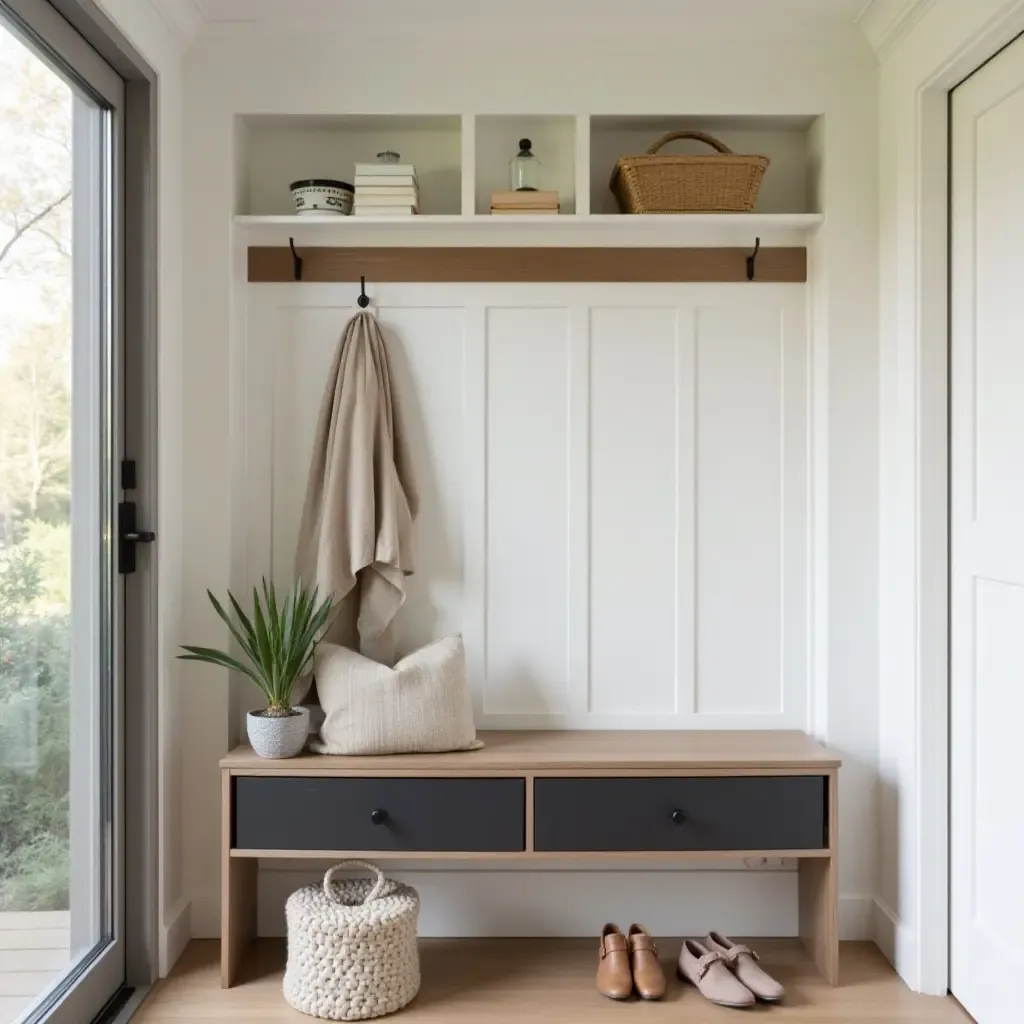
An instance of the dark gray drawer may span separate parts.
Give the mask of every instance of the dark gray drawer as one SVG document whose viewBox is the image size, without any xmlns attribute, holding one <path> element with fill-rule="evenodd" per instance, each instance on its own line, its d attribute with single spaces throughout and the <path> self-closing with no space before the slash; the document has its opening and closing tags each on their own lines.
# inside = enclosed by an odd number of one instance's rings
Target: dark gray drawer
<svg viewBox="0 0 1024 1024">
<path fill-rule="evenodd" d="M 535 848 L 539 851 L 796 850 L 826 847 L 826 778 L 818 776 L 789 777 L 596 778 L 538 778 L 535 783 Z"/>
<path fill-rule="evenodd" d="M 251 777 L 236 777 L 233 847 L 243 849 L 354 851 L 433 851 L 452 852 L 524 850 L 525 829 L 525 782 L 521 779 L 478 779 Z"/>
</svg>

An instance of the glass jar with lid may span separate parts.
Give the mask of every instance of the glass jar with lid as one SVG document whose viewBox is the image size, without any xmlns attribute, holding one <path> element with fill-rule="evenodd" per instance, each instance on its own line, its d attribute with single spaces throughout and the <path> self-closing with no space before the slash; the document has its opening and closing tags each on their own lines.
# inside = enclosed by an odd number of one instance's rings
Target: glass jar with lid
<svg viewBox="0 0 1024 1024">
<path fill-rule="evenodd" d="M 510 188 L 514 191 L 537 191 L 540 186 L 540 161 L 531 151 L 532 144 L 530 138 L 521 138 L 519 142 L 519 151 L 512 159 L 509 164 L 510 178 Z"/>
</svg>

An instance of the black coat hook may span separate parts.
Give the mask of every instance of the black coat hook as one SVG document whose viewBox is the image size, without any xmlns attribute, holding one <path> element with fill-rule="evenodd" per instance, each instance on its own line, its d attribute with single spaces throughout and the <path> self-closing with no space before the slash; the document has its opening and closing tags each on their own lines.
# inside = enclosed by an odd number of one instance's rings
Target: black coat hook
<svg viewBox="0 0 1024 1024">
<path fill-rule="evenodd" d="M 756 237 L 754 251 L 746 257 L 746 272 L 748 281 L 755 281 L 756 261 L 761 245 L 759 237 Z"/>
<path fill-rule="evenodd" d="M 290 236 L 289 243 L 292 257 L 293 267 L 293 281 L 302 281 L 303 259 L 298 254 L 295 248 L 294 239 Z"/>
<path fill-rule="evenodd" d="M 360 279 L 360 294 L 357 299 L 357 303 L 359 307 L 364 309 L 368 306 L 370 301 L 365 291 L 365 277 L 361 276 Z"/>
</svg>

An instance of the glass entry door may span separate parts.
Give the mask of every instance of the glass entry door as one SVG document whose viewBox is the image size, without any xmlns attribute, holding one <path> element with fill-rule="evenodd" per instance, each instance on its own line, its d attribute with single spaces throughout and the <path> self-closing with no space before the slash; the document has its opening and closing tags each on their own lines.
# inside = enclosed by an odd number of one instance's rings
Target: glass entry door
<svg viewBox="0 0 1024 1024">
<path fill-rule="evenodd" d="M 120 261 L 122 81 L 54 10 L 40 0 L 0 0 L 0 1024 L 46 1021 L 86 1024 L 123 984 L 121 662 L 122 589 L 115 562 L 115 526 L 121 427 Z"/>
</svg>

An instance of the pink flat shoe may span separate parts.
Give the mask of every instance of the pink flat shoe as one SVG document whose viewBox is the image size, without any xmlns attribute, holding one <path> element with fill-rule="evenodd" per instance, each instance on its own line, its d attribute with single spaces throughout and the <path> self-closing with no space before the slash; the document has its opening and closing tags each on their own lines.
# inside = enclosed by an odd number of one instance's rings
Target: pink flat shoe
<svg viewBox="0 0 1024 1024">
<path fill-rule="evenodd" d="M 688 939 L 684 941 L 678 964 L 679 977 L 693 984 L 706 999 L 718 1005 L 735 1008 L 746 1008 L 755 1005 L 755 996 L 731 971 L 723 954 L 709 949 L 697 941 Z"/>
<path fill-rule="evenodd" d="M 747 946 L 735 943 L 719 933 L 710 932 L 705 942 L 708 949 L 721 955 L 738 980 L 760 1000 L 772 1003 L 781 1001 L 784 995 L 784 989 L 782 985 L 763 970 L 758 964 L 759 957 Z"/>
</svg>

